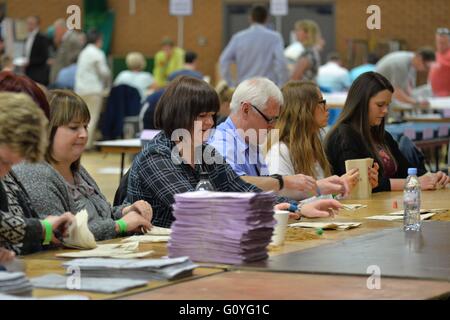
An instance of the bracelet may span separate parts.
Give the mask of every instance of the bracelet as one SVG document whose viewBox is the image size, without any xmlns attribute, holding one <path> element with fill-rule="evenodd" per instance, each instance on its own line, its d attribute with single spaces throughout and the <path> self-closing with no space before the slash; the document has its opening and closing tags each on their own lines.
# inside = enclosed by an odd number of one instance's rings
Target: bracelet
<svg viewBox="0 0 450 320">
<path fill-rule="evenodd" d="M 46 220 L 42 220 L 41 223 L 43 227 L 45 230 L 45 237 L 43 243 L 43 245 L 49 245 L 51 242 L 53 235 L 53 228 L 50 222 Z"/>
<path fill-rule="evenodd" d="M 119 227 L 119 233 L 123 235 L 126 234 L 127 230 L 127 226 L 126 222 L 122 219 L 117 220 L 116 222 Z"/>
<path fill-rule="evenodd" d="M 276 174 L 271 175 L 269 176 L 271 177 L 278 180 L 279 184 L 279 190 L 282 190 L 284 187 L 284 180 L 282 175 Z"/>
</svg>

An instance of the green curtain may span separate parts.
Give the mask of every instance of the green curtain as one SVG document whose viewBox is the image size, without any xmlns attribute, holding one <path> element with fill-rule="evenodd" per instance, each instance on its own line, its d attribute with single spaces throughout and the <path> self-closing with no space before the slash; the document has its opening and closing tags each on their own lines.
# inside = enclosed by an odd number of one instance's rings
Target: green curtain
<svg viewBox="0 0 450 320">
<path fill-rule="evenodd" d="M 115 16 L 115 12 L 108 9 L 107 0 L 84 0 L 84 30 L 88 31 L 90 29 L 94 28 L 100 31 L 103 35 L 103 51 L 107 54 L 109 54 L 111 50 L 112 35 L 114 26 Z"/>
</svg>

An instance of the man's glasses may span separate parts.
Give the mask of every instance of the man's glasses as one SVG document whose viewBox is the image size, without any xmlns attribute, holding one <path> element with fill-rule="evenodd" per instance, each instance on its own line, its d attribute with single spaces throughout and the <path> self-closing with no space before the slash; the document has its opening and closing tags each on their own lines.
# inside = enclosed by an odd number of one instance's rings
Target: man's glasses
<svg viewBox="0 0 450 320">
<path fill-rule="evenodd" d="M 274 118 L 269 118 L 264 114 L 255 106 L 254 105 L 249 103 L 264 119 L 268 124 L 272 124 L 278 121 L 279 117 L 280 116 L 272 117 Z"/>
</svg>

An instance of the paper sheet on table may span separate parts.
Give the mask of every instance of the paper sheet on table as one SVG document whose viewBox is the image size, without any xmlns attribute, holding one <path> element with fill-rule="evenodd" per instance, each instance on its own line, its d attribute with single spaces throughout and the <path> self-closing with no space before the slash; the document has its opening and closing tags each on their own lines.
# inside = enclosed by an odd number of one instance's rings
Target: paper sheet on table
<svg viewBox="0 0 450 320">
<path fill-rule="evenodd" d="M 154 226 L 144 235 L 162 236 L 169 236 L 171 233 L 171 229 L 169 228 L 165 228 Z"/>
<path fill-rule="evenodd" d="M 450 209 L 421 209 L 420 212 L 421 216 L 422 214 L 433 213 L 445 213 Z M 397 211 L 389 213 L 389 215 L 399 215 L 403 216 L 404 215 L 404 211 L 402 210 L 398 211 Z"/>
<path fill-rule="evenodd" d="M 359 171 L 359 179 L 357 183 L 353 188 L 349 196 L 349 199 L 366 199 L 370 198 L 372 193 L 372 188 L 368 176 L 368 168 L 373 166 L 373 158 L 365 158 L 363 159 L 354 159 L 345 161 L 346 172 L 348 172 L 352 169 L 357 168 Z"/>
<path fill-rule="evenodd" d="M 164 236 L 166 235 L 161 236 L 145 235 L 135 235 L 137 236 L 132 236 L 124 239 L 120 242 L 126 243 L 129 242 L 148 243 L 154 243 L 167 242 L 170 240 L 170 236 Z"/>
<path fill-rule="evenodd" d="M 366 208 L 367 206 L 368 205 L 358 204 L 343 204 L 343 209 L 351 211 L 363 208 Z"/>
<path fill-rule="evenodd" d="M 93 292 L 108 293 L 116 293 L 147 285 L 148 282 L 144 280 L 122 279 L 118 278 L 97 278 L 83 277 L 79 284 L 79 287 L 74 286 L 71 290 L 89 291 Z M 34 278 L 31 279 L 31 283 L 37 288 L 56 289 L 67 289 L 67 283 L 68 277 L 57 274 L 48 274 L 43 276 Z"/>
<path fill-rule="evenodd" d="M 379 215 L 368 217 L 365 219 L 377 220 L 396 221 L 402 221 L 403 219 L 403 215 L 394 215 L 390 214 L 392 215 Z M 436 214 L 437 213 L 429 213 L 420 215 L 422 221 L 428 219 Z"/>
<path fill-rule="evenodd" d="M 289 227 L 293 227 L 314 228 L 329 229 L 338 230 L 345 230 L 358 227 L 362 224 L 358 222 L 300 222 L 298 223 L 294 223 L 289 225 Z"/>
<path fill-rule="evenodd" d="M 80 249 L 92 249 L 97 247 L 96 241 L 94 236 L 88 227 L 88 214 L 86 210 L 82 210 L 75 215 L 75 221 L 71 225 L 68 230 L 69 234 L 63 241 L 64 246 L 71 248 Z"/>
<path fill-rule="evenodd" d="M 136 258 L 140 258 L 145 257 L 150 255 L 155 251 L 138 252 L 139 248 L 139 242 L 130 242 L 132 243 L 116 244 L 102 244 L 97 246 L 97 248 L 90 250 L 86 250 L 74 252 L 61 253 L 56 255 L 57 257 L 72 258 L 84 258 L 91 257 L 116 258 L 125 259 Z"/>
</svg>

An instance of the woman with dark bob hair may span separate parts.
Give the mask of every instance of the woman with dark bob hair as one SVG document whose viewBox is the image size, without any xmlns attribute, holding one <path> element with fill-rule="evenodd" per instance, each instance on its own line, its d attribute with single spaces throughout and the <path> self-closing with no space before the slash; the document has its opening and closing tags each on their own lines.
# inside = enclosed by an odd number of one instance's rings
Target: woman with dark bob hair
<svg viewBox="0 0 450 320">
<path fill-rule="evenodd" d="M 327 156 L 333 170 L 333 174 L 341 175 L 345 173 L 345 161 L 350 159 L 373 158 L 375 162 L 373 170 L 378 170 L 378 186 L 372 184 L 373 192 L 402 190 L 407 176 L 407 170 L 411 166 L 401 152 L 396 141 L 385 129 L 385 121 L 394 90 L 390 82 L 381 74 L 374 72 L 368 72 L 361 75 L 355 80 L 350 89 L 343 110 L 334 126 L 327 135 L 325 142 Z M 418 172 L 422 189 L 427 190 L 445 187 L 449 182 L 449 178 L 442 172 L 424 175 L 426 172 Z"/>
<path fill-rule="evenodd" d="M 162 227 L 170 227 L 174 219 L 172 212 L 172 206 L 175 194 L 193 191 L 200 179 L 200 172 L 207 172 L 211 183 L 216 191 L 227 192 L 262 192 L 259 188 L 242 180 L 216 151 L 213 147 L 204 143 L 208 138 L 210 131 L 215 125 L 216 116 L 220 106 L 218 95 L 212 87 L 203 81 L 189 77 L 183 76 L 172 81 L 161 98 L 156 108 L 155 115 L 155 126 L 162 131 L 152 140 L 148 143 L 134 161 L 130 172 L 127 200 L 143 199 L 151 203 L 153 210 L 153 220 L 151 224 Z M 339 202 L 329 199 L 302 205 L 300 213 L 291 215 L 298 218 L 299 215 L 312 216 L 329 216 L 328 208 L 336 209 L 341 208 Z M 289 205 L 286 198 L 277 197 L 278 204 L 277 209 L 286 209 Z"/>
</svg>

